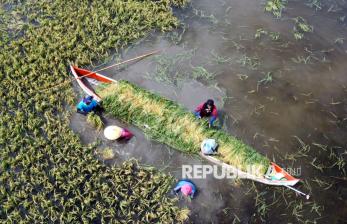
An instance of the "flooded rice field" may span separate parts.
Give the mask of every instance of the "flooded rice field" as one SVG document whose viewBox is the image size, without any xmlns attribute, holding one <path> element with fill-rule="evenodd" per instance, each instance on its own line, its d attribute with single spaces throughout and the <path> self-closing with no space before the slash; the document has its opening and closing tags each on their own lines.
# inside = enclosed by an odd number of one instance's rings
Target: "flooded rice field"
<svg viewBox="0 0 347 224">
<path fill-rule="evenodd" d="M 124 79 L 182 104 L 189 110 L 193 110 L 199 103 L 209 98 L 214 98 L 220 111 L 219 127 L 236 136 L 282 166 L 300 171 L 298 177 L 303 180 L 297 188 L 312 195 L 311 200 L 305 200 L 290 190 L 279 187 L 270 187 L 249 181 L 218 180 L 210 176 L 203 180 L 195 179 L 199 192 L 196 198 L 191 201 L 180 200 L 181 206 L 188 206 L 192 211 L 189 222 L 198 223 L 342 223 L 347 220 L 346 188 L 347 128 L 347 39 L 347 3 L 343 1 L 291 1 L 286 5 L 281 18 L 276 18 L 270 13 L 264 12 L 264 1 L 238 0 L 221 1 L 193 0 L 188 8 L 174 12 L 183 21 L 180 29 L 164 34 L 155 32 L 131 46 L 122 53 L 124 60 L 157 49 L 162 51 L 158 54 L 126 66 L 100 72 L 117 80 Z M 71 127 L 80 137 L 85 144 L 97 141 L 100 148 L 111 147 L 116 154 L 115 159 L 104 161 L 111 166 L 116 165 L 125 160 L 136 158 L 143 164 L 156 167 L 180 179 L 182 164 L 210 164 L 197 156 L 180 153 L 164 145 L 149 140 L 140 130 L 105 115 L 104 120 L 106 125 L 116 124 L 131 130 L 136 136 L 128 142 L 111 142 L 87 123 L 82 115 L 74 114 L 71 119 Z M 296 41 L 293 29 L 298 26 L 299 17 L 311 26 L 312 32 L 305 32 L 302 39 Z M 115 63 L 120 58 L 109 60 L 96 67 L 90 67 L 95 70 Z M 76 84 L 76 91 L 83 95 Z"/>
</svg>

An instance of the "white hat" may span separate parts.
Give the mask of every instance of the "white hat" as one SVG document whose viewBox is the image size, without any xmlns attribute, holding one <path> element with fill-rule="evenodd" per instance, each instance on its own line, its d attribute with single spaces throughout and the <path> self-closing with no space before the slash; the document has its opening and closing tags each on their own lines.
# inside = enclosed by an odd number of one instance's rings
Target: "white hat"
<svg viewBox="0 0 347 224">
<path fill-rule="evenodd" d="M 109 126 L 104 129 L 104 135 L 107 139 L 111 140 L 115 140 L 119 138 L 120 137 L 121 137 L 122 132 L 122 128 L 121 128 L 117 126 Z"/>
</svg>

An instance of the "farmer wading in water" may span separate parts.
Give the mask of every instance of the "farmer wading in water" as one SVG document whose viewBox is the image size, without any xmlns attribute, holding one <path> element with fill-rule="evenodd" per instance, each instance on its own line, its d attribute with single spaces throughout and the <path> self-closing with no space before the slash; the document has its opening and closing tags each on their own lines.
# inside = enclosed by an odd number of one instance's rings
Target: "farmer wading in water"
<svg viewBox="0 0 347 224">
<path fill-rule="evenodd" d="M 77 108 L 77 112 L 81 114 L 86 115 L 90 112 L 93 111 L 97 113 L 102 111 L 102 109 L 98 102 L 94 99 L 93 100 L 93 96 L 86 96 L 78 103 Z"/>
<path fill-rule="evenodd" d="M 199 104 L 197 108 L 195 109 L 194 113 L 197 118 L 209 117 L 209 127 L 212 127 L 214 122 L 217 118 L 218 115 L 217 108 L 214 104 L 214 102 L 211 98 L 204 103 Z"/>
</svg>

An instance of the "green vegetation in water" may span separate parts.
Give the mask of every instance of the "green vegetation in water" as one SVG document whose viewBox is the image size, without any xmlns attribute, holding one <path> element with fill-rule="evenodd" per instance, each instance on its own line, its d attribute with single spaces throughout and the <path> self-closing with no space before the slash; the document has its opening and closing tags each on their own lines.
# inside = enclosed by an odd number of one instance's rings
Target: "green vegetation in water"
<svg viewBox="0 0 347 224">
<path fill-rule="evenodd" d="M 304 38 L 305 33 L 308 33 L 313 32 L 313 27 L 307 23 L 307 22 L 304 18 L 300 17 L 296 17 L 295 19 L 294 17 L 295 24 L 293 28 L 293 31 L 294 37 L 296 40 L 300 40 Z"/>
<path fill-rule="evenodd" d="M 204 19 L 206 19 L 213 24 L 217 24 L 218 22 L 217 18 L 212 14 L 208 15 L 205 11 L 193 8 L 193 13 L 198 17 Z"/>
<path fill-rule="evenodd" d="M 104 126 L 104 124 L 100 116 L 96 114 L 93 112 L 92 112 L 87 115 L 87 122 L 97 129 L 99 132 Z"/>
<path fill-rule="evenodd" d="M 255 35 L 255 39 L 259 39 L 263 36 L 269 36 L 271 40 L 276 41 L 280 39 L 280 33 L 276 32 L 269 31 L 262 29 L 264 28 L 259 28 L 258 30 L 257 28 Z"/>
<path fill-rule="evenodd" d="M 323 5 L 321 1 L 322 0 L 308 0 L 306 4 L 308 6 L 315 9 L 317 11 L 322 9 Z"/>
<path fill-rule="evenodd" d="M 114 158 L 115 157 L 115 153 L 114 153 L 113 149 L 112 149 L 108 147 L 107 147 L 103 149 L 99 149 L 97 152 L 97 154 L 99 154 L 103 160 L 109 160 Z"/>
<path fill-rule="evenodd" d="M 97 91 L 99 95 L 103 98 L 103 105 L 106 111 L 112 115 L 125 121 L 133 124 L 142 129 L 150 138 L 166 144 L 180 151 L 191 153 L 199 153 L 201 142 L 207 138 L 212 138 L 217 139 L 219 146 L 219 154 L 218 158 L 225 163 L 230 164 L 246 172 L 248 167 L 252 166 L 258 171 L 256 175 L 261 176 L 265 173 L 269 165 L 269 161 L 266 157 L 261 155 L 252 148 L 241 141 L 219 130 L 211 129 L 207 128 L 207 121 L 196 119 L 194 115 L 176 103 L 145 90 L 126 81 L 121 81 L 116 84 L 112 84 L 107 88 Z"/>
<path fill-rule="evenodd" d="M 261 28 L 259 28 L 258 30 L 257 28 L 255 35 L 255 39 L 260 39 L 261 37 L 261 36 L 269 34 L 267 33 L 269 32 Z"/>
<path fill-rule="evenodd" d="M 210 80 L 214 78 L 215 74 L 208 72 L 205 68 L 201 66 L 196 66 L 198 67 L 193 67 L 192 74 L 192 78 L 197 79 Z"/>
<path fill-rule="evenodd" d="M 189 62 L 195 53 L 195 49 L 187 51 L 171 56 L 163 54 L 159 55 L 154 58 L 156 66 L 153 74 L 148 73 L 145 75 L 149 78 L 159 82 L 180 87 L 185 80 L 193 78 L 202 81 L 210 81 L 216 74 L 211 73 L 201 66 L 195 66 L 197 67 L 191 66 Z"/>
<path fill-rule="evenodd" d="M 259 58 L 254 56 L 252 57 L 250 57 L 245 54 L 237 61 L 237 62 L 243 66 L 246 67 L 251 70 L 257 70 L 258 67 L 260 63 L 259 62 Z"/>
<path fill-rule="evenodd" d="M 345 38 L 339 37 L 340 38 L 336 38 L 334 42 L 334 43 L 342 45 L 343 43 L 344 45 Z"/>
<path fill-rule="evenodd" d="M 282 16 L 282 12 L 285 7 L 286 7 L 287 1 L 288 0 L 267 0 L 266 4 L 264 9 L 265 9 L 266 12 L 270 12 L 271 13 L 278 18 L 280 18 Z"/>
<path fill-rule="evenodd" d="M 95 158 L 93 147 L 82 145 L 78 137 L 69 128 L 69 106 L 74 104 L 74 94 L 70 86 L 60 84 L 67 82 L 70 76 L 67 69 L 69 64 L 88 66 L 93 62 L 107 58 L 111 50 L 118 50 L 154 29 L 168 31 L 179 25 L 179 21 L 173 16 L 171 5 L 181 5 L 187 1 L 157 1 L 123 1 L 117 0 L 101 1 L 49 1 L 39 0 L 33 1 L 16 2 L 8 11 L 1 11 L 0 61 L 2 65 L 0 69 L 0 93 L 2 105 L 0 116 L 0 223 L 22 222 L 27 223 L 127 223 L 174 223 L 187 218 L 187 211 L 176 207 L 176 200 L 167 197 L 167 192 L 173 183 L 172 178 L 150 169 L 141 167 L 135 162 L 127 162 L 118 167 L 107 167 Z M 13 26 L 11 16 L 16 15 L 17 26 Z M 2 5 L 13 1 L 2 1 Z"/>
<path fill-rule="evenodd" d="M 227 63 L 231 61 L 231 58 L 227 57 L 224 57 L 219 55 L 213 50 L 211 51 L 212 59 L 213 63 L 218 64 L 223 64 Z"/>
<path fill-rule="evenodd" d="M 309 64 L 311 61 L 311 55 L 307 55 L 309 56 L 298 56 L 295 58 L 291 58 L 291 59 L 294 63 L 301 64 Z"/>
<path fill-rule="evenodd" d="M 273 77 L 272 72 L 263 73 L 265 72 L 262 73 L 265 75 L 263 79 L 262 77 L 262 79 L 258 81 L 257 88 L 257 90 L 259 90 L 259 86 L 262 85 L 266 85 L 270 83 L 272 83 L 273 79 Z"/>
</svg>

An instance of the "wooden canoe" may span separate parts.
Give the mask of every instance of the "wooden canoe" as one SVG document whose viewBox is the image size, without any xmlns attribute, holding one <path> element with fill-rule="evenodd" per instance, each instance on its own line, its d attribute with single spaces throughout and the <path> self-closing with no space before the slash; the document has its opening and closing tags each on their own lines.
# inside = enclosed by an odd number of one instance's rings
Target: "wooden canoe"
<svg viewBox="0 0 347 224">
<path fill-rule="evenodd" d="M 117 82 L 115 80 L 107 77 L 98 73 L 96 73 L 83 69 L 81 69 L 75 66 L 70 65 L 70 69 L 75 78 L 77 82 L 84 92 L 88 95 L 93 96 L 93 98 L 99 102 L 101 101 L 101 97 L 95 92 L 91 85 L 91 84 L 96 83 L 92 81 L 95 80 L 98 82 L 105 83 Z"/>
<path fill-rule="evenodd" d="M 226 169 L 235 175 L 236 178 L 244 179 L 248 179 L 269 185 L 282 186 L 293 186 L 299 182 L 301 180 L 292 176 L 286 172 L 286 171 L 276 164 L 272 162 L 269 166 L 267 174 L 266 174 L 262 177 L 256 176 L 238 169 L 237 168 L 233 166 L 220 161 L 216 158 L 217 157 L 204 155 L 205 154 L 201 153 L 199 154 L 207 160 L 215 164 L 219 165 L 223 168 Z M 280 173 L 284 176 L 279 180 L 274 180 L 272 179 L 267 175 L 273 168 L 276 173 Z"/>
<path fill-rule="evenodd" d="M 269 166 L 268 170 L 263 177 L 256 176 L 246 172 L 242 171 L 231 165 L 222 162 L 213 156 L 208 156 L 200 153 L 202 157 L 209 161 L 213 163 L 221 166 L 226 169 L 235 174 L 237 178 L 248 179 L 269 185 L 282 186 L 293 186 L 301 180 L 290 175 L 286 171 L 276 164 L 272 162 Z M 107 77 L 98 73 L 96 73 L 83 69 L 81 69 L 75 66 L 70 66 L 71 71 L 79 85 L 87 95 L 92 95 L 99 103 L 102 99 L 93 89 L 91 84 L 98 82 L 105 83 L 118 82 L 115 80 Z M 276 174 L 280 174 L 282 178 L 278 180 L 270 179 L 272 178 L 268 175 L 272 172 Z"/>
</svg>

